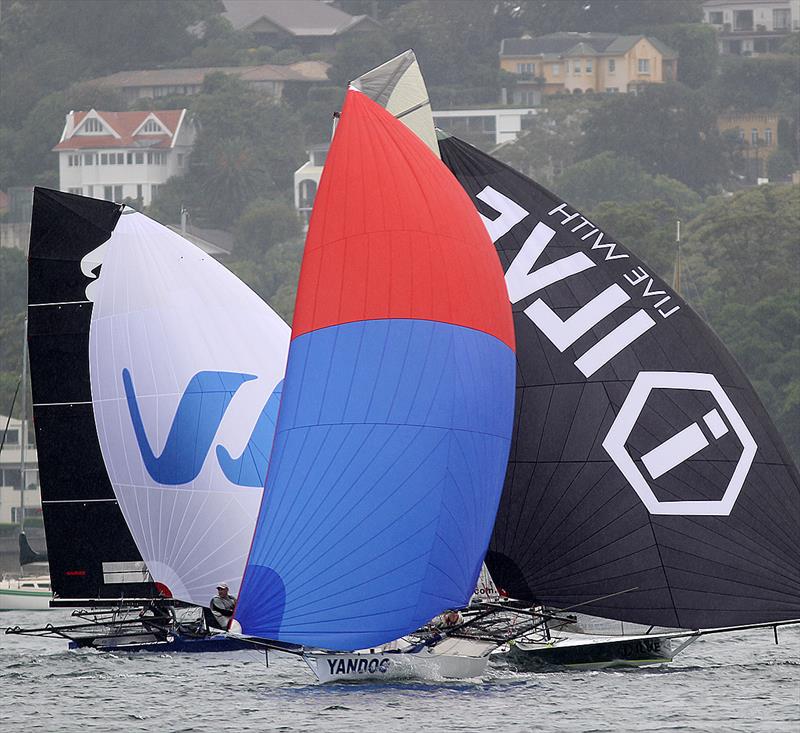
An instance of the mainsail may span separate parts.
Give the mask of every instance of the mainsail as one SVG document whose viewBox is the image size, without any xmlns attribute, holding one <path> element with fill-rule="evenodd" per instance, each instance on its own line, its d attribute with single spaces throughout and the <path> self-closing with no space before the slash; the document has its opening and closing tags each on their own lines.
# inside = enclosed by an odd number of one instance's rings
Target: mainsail
<svg viewBox="0 0 800 733">
<path fill-rule="evenodd" d="M 514 362 L 512 322 L 501 271 L 485 230 L 463 190 L 418 138 L 362 93 L 350 90 L 330 150 L 311 221 L 300 278 L 287 371 L 265 494 L 235 616 L 243 634 L 330 649 L 359 649 L 388 641 L 414 630 L 447 607 L 464 606 L 472 595 L 492 528 L 507 459 L 513 409 Z"/>
<path fill-rule="evenodd" d="M 88 364 L 89 329 L 93 305 L 85 290 L 93 282 L 100 262 L 89 255 L 109 239 L 120 216 L 120 205 L 37 187 L 34 191 L 29 256 L 28 302 L 30 367 L 43 515 L 53 593 L 59 601 L 153 597 L 157 593 L 121 513 L 103 463 L 94 420 Z"/>
<path fill-rule="evenodd" d="M 126 520 L 150 572 L 177 599 L 207 606 L 218 582 L 226 581 L 233 593 L 238 592 L 265 480 L 289 342 L 290 329 L 262 300 L 227 269 L 179 235 L 139 213 L 128 210 L 118 220 L 101 254 L 102 267 L 91 293 L 93 303 L 89 346 L 92 402 L 99 440 L 108 473 Z"/>
<path fill-rule="evenodd" d="M 495 582 L 513 597 L 563 608 L 581 604 L 581 611 L 603 617 L 663 626 L 697 629 L 800 618 L 800 480 L 795 466 L 746 376 L 709 327 L 647 265 L 570 205 L 511 168 L 455 138 L 440 139 L 443 160 L 472 197 L 498 250 L 514 312 L 518 365 L 515 425 L 508 474 L 487 561 Z"/>
</svg>

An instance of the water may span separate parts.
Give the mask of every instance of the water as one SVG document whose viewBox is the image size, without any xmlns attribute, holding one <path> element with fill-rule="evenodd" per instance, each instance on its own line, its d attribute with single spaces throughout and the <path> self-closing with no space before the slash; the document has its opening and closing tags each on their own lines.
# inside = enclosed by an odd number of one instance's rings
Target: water
<svg viewBox="0 0 800 733">
<path fill-rule="evenodd" d="M 800 627 L 779 629 L 780 645 L 775 646 L 770 629 L 706 637 L 695 642 L 671 665 L 658 668 L 617 671 L 523 673 L 493 663 L 485 680 L 465 682 L 412 682 L 389 684 L 318 684 L 300 659 L 273 654 L 267 671 L 261 653 L 199 654 L 111 654 L 88 650 L 69 651 L 61 640 L 0 636 L 0 697 L 3 701 L 0 731 L 111 731 L 287 731 L 400 731 L 404 733 L 485 730 L 562 732 L 627 731 L 753 731 L 797 733 L 800 728 Z M 0 626 L 36 626 L 67 621 L 68 611 L 0 613 Z"/>
</svg>

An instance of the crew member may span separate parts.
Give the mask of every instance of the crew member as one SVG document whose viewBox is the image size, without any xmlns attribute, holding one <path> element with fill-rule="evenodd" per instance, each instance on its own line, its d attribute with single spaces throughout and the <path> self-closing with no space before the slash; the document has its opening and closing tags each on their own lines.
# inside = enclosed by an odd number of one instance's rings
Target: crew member
<svg viewBox="0 0 800 733">
<path fill-rule="evenodd" d="M 230 620 L 233 615 L 236 601 L 235 597 L 229 594 L 229 589 L 227 584 L 223 582 L 217 586 L 217 595 L 212 598 L 210 604 L 210 609 L 214 618 L 219 628 L 226 629 Z"/>
</svg>

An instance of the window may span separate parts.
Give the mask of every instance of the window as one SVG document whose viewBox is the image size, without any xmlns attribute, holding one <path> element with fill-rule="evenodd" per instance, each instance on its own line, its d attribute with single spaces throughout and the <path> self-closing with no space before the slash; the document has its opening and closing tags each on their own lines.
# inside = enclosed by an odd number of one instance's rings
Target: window
<svg viewBox="0 0 800 733">
<path fill-rule="evenodd" d="M 99 132 L 103 132 L 103 127 L 101 123 L 97 118 L 91 118 L 86 120 L 83 128 L 85 132 L 91 132 L 89 133 Z"/>
<path fill-rule="evenodd" d="M 142 131 L 144 133 L 161 133 L 162 131 L 160 126 L 155 120 L 151 119 L 144 124 Z"/>
<path fill-rule="evenodd" d="M 107 165 L 108 163 L 108 156 L 106 153 L 102 153 L 101 155 L 100 153 L 100 164 L 103 165 Z"/>
<path fill-rule="evenodd" d="M 151 201 L 155 199 L 156 199 L 160 186 L 156 185 L 151 185 Z"/>
<path fill-rule="evenodd" d="M 560 69 L 560 64 L 554 63 L 552 64 L 551 65 L 551 72 L 553 76 L 559 76 L 561 72 Z"/>
<path fill-rule="evenodd" d="M 72 187 L 68 189 L 68 193 L 80 195 L 82 194 L 82 188 L 80 187 Z"/>
<path fill-rule="evenodd" d="M 143 188 L 142 184 L 137 184 L 136 189 L 136 196 L 137 200 L 141 202 L 143 198 Z"/>
<path fill-rule="evenodd" d="M 580 60 L 573 62 L 573 73 L 578 74 L 581 72 L 581 64 Z"/>
<path fill-rule="evenodd" d="M 615 59 L 609 59 L 608 62 L 608 72 L 611 73 L 615 73 Z"/>
<path fill-rule="evenodd" d="M 95 154 L 93 153 L 88 153 L 83 155 L 83 164 L 88 166 L 89 165 L 93 165 L 94 161 L 94 158 Z"/>
<path fill-rule="evenodd" d="M 142 152 L 139 152 L 135 153 L 135 163 L 138 164 L 143 164 L 144 160 L 144 155 Z"/>
<path fill-rule="evenodd" d="M 127 154 L 127 164 L 129 165 L 133 164 L 133 153 L 129 152 Z"/>
<path fill-rule="evenodd" d="M 772 132 L 771 128 L 765 128 L 764 132 L 764 136 L 765 144 L 768 146 L 772 145 L 773 135 L 772 137 Z"/>
<path fill-rule="evenodd" d="M 592 73 L 593 71 L 593 62 L 591 59 L 587 59 L 586 62 L 586 68 L 585 66 L 586 73 Z"/>
<path fill-rule="evenodd" d="M 619 91 L 617 87 L 607 87 L 606 90 L 606 92 L 611 93 L 616 93 Z"/>
<path fill-rule="evenodd" d="M 321 150 L 317 151 L 312 151 L 312 162 L 314 166 L 321 167 L 325 164 L 327 156 L 328 150 Z"/>
<path fill-rule="evenodd" d="M 118 202 L 122 201 L 123 197 L 123 189 L 122 185 L 115 185 L 114 188 L 114 198 L 113 200 Z"/>
<path fill-rule="evenodd" d="M 773 30 L 779 31 L 780 30 L 790 30 L 790 9 L 786 8 L 787 9 L 773 9 Z"/>
<path fill-rule="evenodd" d="M 81 156 L 78 154 L 72 154 L 68 156 L 68 165 L 71 167 L 75 167 L 80 166 L 81 162 Z"/>
<path fill-rule="evenodd" d="M 756 145 L 758 144 L 758 131 L 756 128 L 752 128 L 751 131 L 751 144 Z"/>
<path fill-rule="evenodd" d="M 18 445 L 20 441 L 18 429 L 9 429 L 6 433 L 6 441 L 5 441 L 7 445 Z"/>
<path fill-rule="evenodd" d="M 641 74 L 650 74 L 650 59 L 638 59 L 638 72 Z"/>
<path fill-rule="evenodd" d="M 111 186 L 104 186 L 104 199 L 108 201 L 113 201 L 113 187 Z"/>
<path fill-rule="evenodd" d="M 522 74 L 533 74 L 535 70 L 535 63 L 517 63 L 517 73 Z"/>
<path fill-rule="evenodd" d="M 299 204 L 298 208 L 303 209 L 310 209 L 313 204 L 317 189 L 317 185 L 315 181 L 310 179 L 306 179 L 300 182 L 298 189 L 299 197 L 298 195 Z"/>
<path fill-rule="evenodd" d="M 120 165 L 124 164 L 124 153 L 117 153 L 116 156 L 116 161 L 118 165 Z"/>
<path fill-rule="evenodd" d="M 166 164 L 166 153 L 158 151 L 151 151 L 147 153 L 147 160 L 148 164 L 162 165 Z"/>
<path fill-rule="evenodd" d="M 708 23 L 716 25 L 723 25 L 723 11 L 712 11 L 708 13 Z"/>
<path fill-rule="evenodd" d="M 744 129 L 740 128 L 737 128 L 738 135 L 738 139 L 742 142 L 744 142 L 745 138 L 745 133 Z"/>
</svg>

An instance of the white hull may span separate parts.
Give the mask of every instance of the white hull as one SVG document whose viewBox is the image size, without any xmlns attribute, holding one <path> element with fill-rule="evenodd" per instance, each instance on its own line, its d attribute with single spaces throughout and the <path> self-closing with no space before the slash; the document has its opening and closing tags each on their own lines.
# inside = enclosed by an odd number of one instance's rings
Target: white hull
<svg viewBox="0 0 800 733">
<path fill-rule="evenodd" d="M 312 652 L 302 655 L 305 661 L 320 682 L 349 681 L 376 681 L 406 679 L 437 680 L 446 679 L 467 679 L 484 676 L 488 663 L 488 655 L 495 645 L 483 642 L 460 639 L 446 639 L 431 647 L 413 648 L 403 651 L 357 651 L 352 653 Z"/>
<path fill-rule="evenodd" d="M 52 598 L 49 577 L 38 577 L 36 578 L 8 579 L 0 580 L 0 611 L 11 610 L 49 610 L 49 603 Z"/>
</svg>

